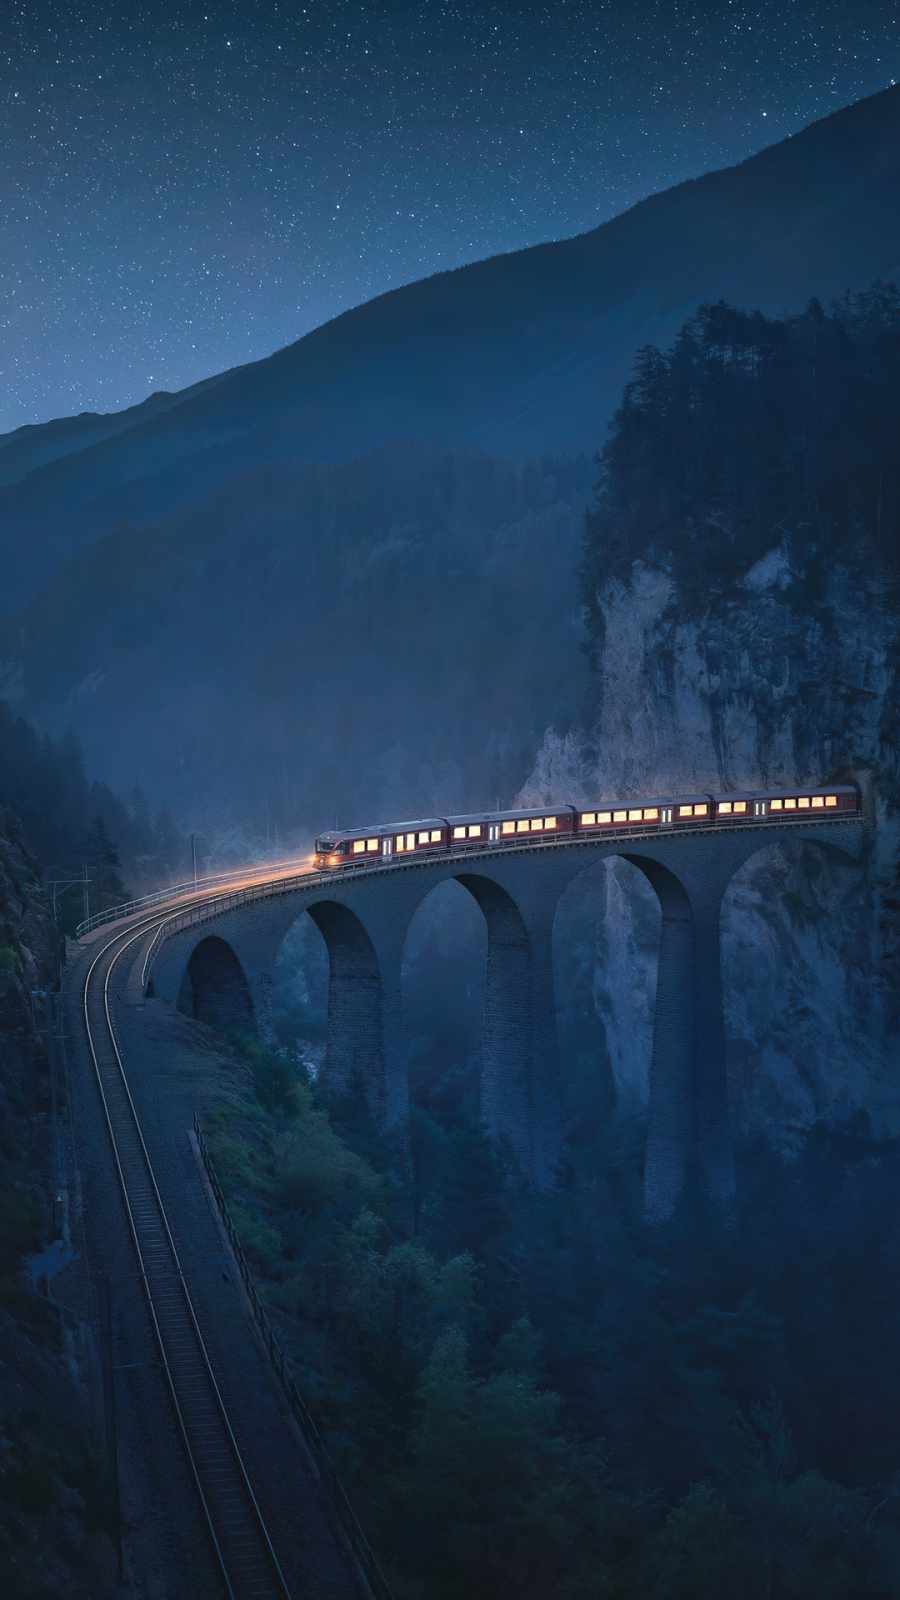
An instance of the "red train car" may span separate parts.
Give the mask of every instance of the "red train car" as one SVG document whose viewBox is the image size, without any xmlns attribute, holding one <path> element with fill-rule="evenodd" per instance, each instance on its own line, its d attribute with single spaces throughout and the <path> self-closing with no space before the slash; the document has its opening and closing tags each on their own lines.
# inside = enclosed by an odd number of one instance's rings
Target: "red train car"
<svg viewBox="0 0 900 1600">
<path fill-rule="evenodd" d="M 797 821 L 809 816 L 830 817 L 860 814 L 860 791 L 854 785 L 830 785 L 820 788 L 799 787 L 773 791 L 735 791 L 726 795 L 703 793 L 647 800 L 601 801 L 592 806 L 546 806 L 428 818 L 327 833 L 316 838 L 315 865 L 320 868 L 376 865 L 424 854 L 456 853 L 535 843 L 595 838 L 605 834 L 638 836 L 645 831 Z"/>
<path fill-rule="evenodd" d="M 350 830 L 336 830 L 320 836 L 315 841 L 315 865 L 320 868 L 329 867 L 371 866 L 379 862 L 421 853 L 433 853 L 447 849 L 447 820 L 443 818 L 423 818 L 388 825 L 384 824 Z"/>
<path fill-rule="evenodd" d="M 763 820 L 795 820 L 809 812 L 828 815 L 858 813 L 860 808 L 859 790 L 854 785 L 832 785 L 820 788 L 795 787 L 791 789 L 768 791 L 745 791 L 716 797 L 716 820 L 729 825 L 738 825 L 746 822 L 757 823 Z"/>
<path fill-rule="evenodd" d="M 526 837 L 534 843 L 573 835 L 575 827 L 576 812 L 573 806 L 547 807 L 456 815 L 447 818 L 450 849 L 455 850 L 522 844 Z"/>
<path fill-rule="evenodd" d="M 710 793 L 646 800 L 637 799 L 615 802 L 603 801 L 594 806 L 583 808 L 577 813 L 577 832 L 590 836 L 609 831 L 678 827 L 684 825 L 694 826 L 713 822 L 715 818 L 715 801 Z"/>
</svg>

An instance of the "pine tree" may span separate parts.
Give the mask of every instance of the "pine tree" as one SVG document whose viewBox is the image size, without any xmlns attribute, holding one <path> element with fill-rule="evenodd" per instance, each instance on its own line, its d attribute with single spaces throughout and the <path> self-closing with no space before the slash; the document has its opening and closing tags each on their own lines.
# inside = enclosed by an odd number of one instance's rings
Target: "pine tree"
<svg viewBox="0 0 900 1600">
<path fill-rule="evenodd" d="M 118 852 L 110 836 L 102 816 L 99 812 L 94 814 L 87 833 L 84 849 L 84 858 L 88 868 L 88 876 L 91 883 L 91 906 L 95 913 L 125 902 L 129 897 L 121 877 L 121 866 Z"/>
</svg>

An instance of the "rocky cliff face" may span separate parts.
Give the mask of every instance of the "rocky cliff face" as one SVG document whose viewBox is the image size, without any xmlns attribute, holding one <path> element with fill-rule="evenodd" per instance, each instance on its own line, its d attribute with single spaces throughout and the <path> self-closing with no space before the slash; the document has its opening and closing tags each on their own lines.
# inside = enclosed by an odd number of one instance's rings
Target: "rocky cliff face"
<svg viewBox="0 0 900 1600">
<path fill-rule="evenodd" d="M 42 1028 L 46 1014 L 40 995 L 52 986 L 56 973 L 56 940 L 37 868 L 12 814 L 0 810 L 0 1592 L 25 1597 L 61 1594 L 88 1600 L 112 1593 L 113 1561 L 108 1529 L 108 1496 L 90 1439 L 82 1398 L 72 1379 L 70 1344 L 58 1313 L 31 1285 L 27 1265 L 52 1237 L 50 1196 L 52 1175 L 49 1080 Z"/>
<path fill-rule="evenodd" d="M 865 1107 L 880 1130 L 900 1131 L 898 1011 L 900 776 L 896 595 L 864 565 L 802 570 L 787 538 L 749 568 L 727 594 L 707 607 L 700 595 L 680 593 L 670 572 L 635 564 L 629 582 L 609 584 L 601 598 L 605 635 L 595 690 L 596 717 L 588 735 L 547 735 L 524 796 L 593 801 L 606 796 L 819 782 L 844 772 L 872 772 L 874 826 L 863 871 L 815 848 L 765 849 L 732 881 L 723 910 L 723 952 L 730 1077 L 738 1121 L 746 1132 L 764 1128 L 784 1141 L 816 1119 Z M 645 1099 L 655 978 L 655 905 L 639 874 L 624 863 L 597 869 L 592 899 L 594 928 L 593 1007 L 620 1100 Z"/>
<path fill-rule="evenodd" d="M 55 967 L 56 942 L 41 884 L 39 867 L 26 845 L 14 814 L 0 810 L 0 1064 L 3 1070 L 0 1086 L 4 1119 L 10 1114 L 10 1096 L 16 1082 L 23 1089 L 22 1071 L 38 1048 L 30 993 L 51 983 Z"/>
</svg>

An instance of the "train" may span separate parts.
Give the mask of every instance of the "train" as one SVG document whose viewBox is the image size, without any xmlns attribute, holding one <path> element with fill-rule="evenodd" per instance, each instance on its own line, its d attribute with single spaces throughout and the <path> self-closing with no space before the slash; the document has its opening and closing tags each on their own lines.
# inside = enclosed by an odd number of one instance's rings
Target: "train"
<svg viewBox="0 0 900 1600">
<path fill-rule="evenodd" d="M 598 838 L 607 835 L 639 835 L 646 832 L 798 821 L 808 813 L 822 817 L 843 818 L 860 813 L 860 794 L 855 785 L 832 785 L 825 788 L 734 792 L 723 795 L 704 793 L 646 800 L 603 801 L 591 806 L 558 805 L 415 819 L 323 833 L 315 841 L 314 865 L 320 869 L 355 866 L 373 866 L 417 856 L 449 854 Z"/>
</svg>

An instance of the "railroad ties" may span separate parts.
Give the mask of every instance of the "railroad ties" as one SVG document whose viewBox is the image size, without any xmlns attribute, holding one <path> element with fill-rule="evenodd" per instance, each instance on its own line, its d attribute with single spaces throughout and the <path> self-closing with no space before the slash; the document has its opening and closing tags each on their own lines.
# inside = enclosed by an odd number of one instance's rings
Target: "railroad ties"
<svg viewBox="0 0 900 1600">
<path fill-rule="evenodd" d="M 167 1383 L 214 1550 L 230 1600 L 290 1600 L 289 1590 L 245 1468 L 196 1318 L 126 1078 L 111 1016 L 110 983 L 118 960 L 155 925 L 155 917 L 120 934 L 102 948 L 88 969 L 83 994 L 85 1029 L 102 1100 L 128 1220 Z"/>
</svg>

